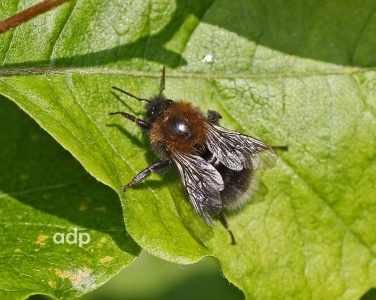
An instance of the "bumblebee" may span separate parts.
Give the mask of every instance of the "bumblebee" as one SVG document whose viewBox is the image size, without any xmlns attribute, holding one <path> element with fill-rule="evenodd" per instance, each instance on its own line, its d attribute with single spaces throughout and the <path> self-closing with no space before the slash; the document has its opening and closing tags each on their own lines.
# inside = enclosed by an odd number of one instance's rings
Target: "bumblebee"
<svg viewBox="0 0 376 300">
<path fill-rule="evenodd" d="M 252 189 L 256 170 L 272 168 L 276 163 L 278 156 L 273 149 L 274 146 L 269 145 L 260 140 L 220 126 L 218 121 L 223 117 L 217 112 L 210 109 L 206 115 L 191 103 L 183 101 L 174 101 L 165 97 L 162 93 L 165 89 L 165 68 L 162 70 L 162 86 L 159 94 L 150 99 L 140 98 L 115 86 L 113 88 L 137 100 L 146 102 L 145 121 L 125 112 L 110 112 L 109 115 L 120 115 L 132 121 L 148 132 L 150 143 L 160 160 L 152 163 L 133 178 L 130 182 L 123 186 L 124 191 L 133 185 L 141 182 L 153 172 L 160 173 L 173 167 L 177 168 L 191 204 L 196 212 L 208 226 L 214 225 L 212 216 L 218 216 L 230 234 L 232 244 L 236 243 L 235 238 L 224 213 L 224 209 L 232 210 L 241 207 L 246 200 L 250 198 L 246 192 Z"/>
</svg>

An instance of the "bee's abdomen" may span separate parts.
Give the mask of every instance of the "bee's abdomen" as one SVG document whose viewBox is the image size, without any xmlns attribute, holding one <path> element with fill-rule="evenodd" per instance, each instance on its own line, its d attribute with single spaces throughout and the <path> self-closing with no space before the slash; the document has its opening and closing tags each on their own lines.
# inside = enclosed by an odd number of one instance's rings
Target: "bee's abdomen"
<svg viewBox="0 0 376 300">
<path fill-rule="evenodd" d="M 251 195 L 247 192 L 251 192 L 254 172 L 254 170 L 245 168 L 239 171 L 232 170 L 223 165 L 217 168 L 217 169 L 221 175 L 224 183 L 224 189 L 220 193 L 222 202 L 225 208 L 230 210 L 239 208 L 248 200 L 250 200 L 245 198 L 251 198 Z"/>
</svg>

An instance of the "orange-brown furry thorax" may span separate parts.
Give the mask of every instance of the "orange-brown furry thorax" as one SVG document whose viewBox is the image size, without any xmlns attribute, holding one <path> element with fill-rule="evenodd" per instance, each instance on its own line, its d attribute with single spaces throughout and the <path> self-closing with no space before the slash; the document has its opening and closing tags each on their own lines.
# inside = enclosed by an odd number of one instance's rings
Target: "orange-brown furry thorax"
<svg viewBox="0 0 376 300">
<path fill-rule="evenodd" d="M 190 103 L 186 102 L 176 102 L 164 111 L 160 117 L 154 122 L 150 131 L 150 139 L 152 144 L 156 145 L 160 145 L 164 147 L 169 154 L 177 152 L 183 154 L 200 154 L 204 149 L 206 141 L 207 129 L 206 124 L 207 120 L 201 111 Z M 182 120 L 188 124 L 190 133 L 189 137 L 178 135 L 174 132 L 173 127 L 175 120 Z"/>
</svg>

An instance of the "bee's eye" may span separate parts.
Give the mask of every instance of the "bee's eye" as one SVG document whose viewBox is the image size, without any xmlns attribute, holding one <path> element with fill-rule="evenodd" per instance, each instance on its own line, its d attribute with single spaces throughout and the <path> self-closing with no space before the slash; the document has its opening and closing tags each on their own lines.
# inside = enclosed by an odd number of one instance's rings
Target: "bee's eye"
<svg viewBox="0 0 376 300">
<path fill-rule="evenodd" d="M 170 99 L 167 99 L 165 102 L 166 107 L 170 107 L 173 103 L 174 105 L 174 101 Z"/>
</svg>

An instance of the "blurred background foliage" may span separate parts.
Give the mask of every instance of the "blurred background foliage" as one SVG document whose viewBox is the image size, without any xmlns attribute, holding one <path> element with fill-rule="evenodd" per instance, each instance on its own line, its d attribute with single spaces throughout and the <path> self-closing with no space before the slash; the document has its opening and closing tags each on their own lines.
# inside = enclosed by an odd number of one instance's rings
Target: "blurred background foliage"
<svg viewBox="0 0 376 300">
<path fill-rule="evenodd" d="M 206 300 L 215 299 L 219 300 L 232 299 L 230 300 L 244 299 L 243 293 L 225 279 L 221 273 L 218 263 L 214 258 L 207 257 L 196 264 L 190 265 L 181 265 L 170 263 L 150 255 L 146 252 L 142 251 L 140 256 L 128 267 L 123 269 L 119 274 L 110 280 L 101 287 L 81 297 L 80 300 L 100 300 L 104 299 L 117 300 L 145 300 L 149 299 L 160 300 L 172 299 L 189 300 L 187 299 Z M 28 300 L 46 300 L 52 298 L 42 295 L 33 295 Z"/>
</svg>

